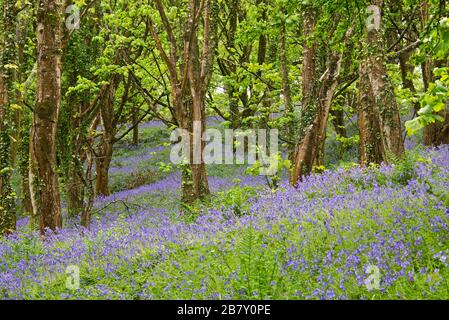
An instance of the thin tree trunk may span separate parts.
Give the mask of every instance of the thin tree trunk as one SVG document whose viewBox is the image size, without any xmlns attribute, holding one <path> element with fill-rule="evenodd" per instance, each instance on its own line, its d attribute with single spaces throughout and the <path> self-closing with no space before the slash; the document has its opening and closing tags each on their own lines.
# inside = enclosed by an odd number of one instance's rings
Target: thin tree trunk
<svg viewBox="0 0 449 320">
<path fill-rule="evenodd" d="M 293 135 L 294 133 L 292 117 L 293 117 L 293 107 L 289 77 L 289 72 L 287 52 L 287 30 L 286 25 L 284 20 L 281 25 L 280 40 L 279 61 L 280 59 L 282 82 L 282 92 L 284 100 L 285 108 L 285 112 L 286 116 L 290 118 L 287 127 L 287 135 L 289 140 L 293 141 L 294 139 Z M 295 146 L 289 143 L 289 154 L 291 159 L 293 155 Z M 285 8 L 282 8 L 283 15 L 286 15 Z"/>
<path fill-rule="evenodd" d="M 134 108 L 133 113 L 132 119 L 134 127 L 133 130 L 132 146 L 138 146 L 139 142 L 139 125 L 134 125 L 138 122 L 139 118 L 139 108 Z"/>
<path fill-rule="evenodd" d="M 87 192 L 87 199 L 82 211 L 81 216 L 81 225 L 89 230 L 91 225 L 91 211 L 93 207 L 94 203 L 95 196 L 95 192 L 93 184 L 94 179 L 93 178 L 93 166 L 94 160 L 92 142 L 93 138 L 87 138 L 86 142 L 87 148 L 85 152 L 86 171 L 84 175 L 83 174 L 84 179 L 83 181 L 84 187 Z M 96 127 L 95 121 L 94 119 L 94 124 L 90 127 Z"/>
<path fill-rule="evenodd" d="M 226 85 L 226 90 L 228 94 L 230 115 L 231 117 L 231 124 L 233 129 L 239 129 L 241 125 L 241 117 L 239 109 L 239 98 L 235 96 L 236 91 L 233 85 Z M 231 0 L 229 3 L 230 11 L 230 15 L 229 20 L 230 28 L 227 37 L 228 40 L 227 47 L 236 50 L 235 39 L 236 32 L 237 30 L 238 20 L 239 0 Z M 228 67 L 228 76 L 235 73 L 236 69 L 235 63 Z"/>
</svg>

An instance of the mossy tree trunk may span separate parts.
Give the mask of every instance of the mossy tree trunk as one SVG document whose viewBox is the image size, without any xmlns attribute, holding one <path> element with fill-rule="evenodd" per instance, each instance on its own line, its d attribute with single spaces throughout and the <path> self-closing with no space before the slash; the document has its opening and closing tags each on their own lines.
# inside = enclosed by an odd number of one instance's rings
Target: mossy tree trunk
<svg viewBox="0 0 449 320">
<path fill-rule="evenodd" d="M 44 235 L 47 228 L 55 231 L 62 226 L 61 205 L 60 198 L 56 156 L 56 136 L 58 119 L 61 102 L 61 40 L 63 19 L 61 2 L 52 0 L 39 0 L 37 11 L 37 77 L 36 98 L 31 139 L 31 175 L 30 184 L 32 192 L 33 215 L 38 219 L 40 233 Z"/>
</svg>

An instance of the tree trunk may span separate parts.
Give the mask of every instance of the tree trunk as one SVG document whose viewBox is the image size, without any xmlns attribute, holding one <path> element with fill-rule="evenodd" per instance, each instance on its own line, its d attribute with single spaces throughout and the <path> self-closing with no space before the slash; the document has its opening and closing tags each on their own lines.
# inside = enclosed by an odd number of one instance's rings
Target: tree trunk
<svg viewBox="0 0 449 320">
<path fill-rule="evenodd" d="M 289 72 L 287 52 L 287 30 L 285 21 L 283 21 L 281 25 L 280 38 L 280 43 L 279 58 L 281 67 L 282 85 L 282 94 L 284 99 L 285 109 L 285 114 L 289 119 L 287 126 L 287 136 L 289 140 L 294 141 L 294 131 L 292 118 L 293 116 L 293 107 L 289 77 Z M 295 146 L 289 143 L 288 150 L 290 157 L 293 155 Z M 283 15 L 286 15 L 285 8 L 282 8 Z"/>
<path fill-rule="evenodd" d="M 13 113 L 11 109 L 16 93 L 14 87 L 15 72 L 14 68 L 5 66 L 16 64 L 15 32 L 16 18 L 14 11 L 15 2 L 10 0 L 5 0 L 3 3 L 3 16 L 4 16 L 2 29 L 3 41 L 3 52 L 0 63 L 0 236 L 14 231 L 16 219 L 15 204 L 15 198 L 11 184 L 11 179 L 13 168 L 14 168 L 11 155 L 12 149 L 12 141 L 11 137 L 15 130 Z"/>
<path fill-rule="evenodd" d="M 226 90 L 228 94 L 230 115 L 231 117 L 231 123 L 232 129 L 239 129 L 241 125 L 241 117 L 239 107 L 239 99 L 236 95 L 236 91 L 233 84 L 229 85 L 226 85 Z M 236 50 L 235 39 L 235 35 L 237 30 L 238 20 L 239 0 L 230 0 L 229 3 L 230 10 L 229 23 L 230 27 L 227 36 L 227 47 Z M 227 69 L 227 76 L 234 75 L 236 71 L 236 66 L 233 62 L 233 64 L 229 65 Z"/>
<path fill-rule="evenodd" d="M 194 128 L 197 126 L 201 127 L 199 134 L 201 138 L 200 145 L 200 150 L 201 154 L 197 162 L 195 158 L 199 155 L 193 154 L 193 161 L 190 166 L 192 177 L 193 187 L 195 198 L 202 200 L 200 201 L 207 199 L 210 195 L 210 191 L 207 178 L 206 167 L 204 160 L 204 156 L 205 142 L 202 138 L 204 135 L 206 129 L 205 122 L 205 117 L 204 96 L 195 96 L 193 99 L 193 113 L 194 133 L 199 132 Z M 191 150 L 194 152 L 198 152 L 199 150 L 196 145 L 195 139 L 192 139 Z"/>
<path fill-rule="evenodd" d="M 304 176 L 311 173 L 315 160 L 318 158 L 322 159 L 323 157 L 319 157 L 319 153 L 323 151 L 323 147 L 326 135 L 326 129 L 333 97 L 337 86 L 341 67 L 343 52 L 330 53 L 328 60 L 328 67 L 321 83 L 317 101 L 318 109 L 314 118 L 313 123 L 309 126 L 303 139 L 299 146 L 295 159 L 290 182 L 293 186 L 297 186 L 298 181 Z M 351 27 L 347 33 L 346 38 L 350 37 L 353 29 Z"/>
<path fill-rule="evenodd" d="M 302 120 L 301 124 L 302 128 L 302 133 L 313 122 L 313 116 L 315 112 L 313 104 L 316 96 L 315 86 L 316 78 L 316 58 L 317 44 L 315 40 L 310 44 L 310 39 L 314 32 L 317 21 L 316 11 L 313 7 L 305 11 L 303 24 L 304 34 L 303 54 L 302 75 Z"/>
<path fill-rule="evenodd" d="M 132 121 L 134 126 L 133 130 L 132 145 L 134 146 L 138 146 L 139 142 L 139 125 L 135 125 L 138 122 L 139 118 L 139 108 L 135 107 L 137 108 L 134 108 L 132 116 Z"/>
<path fill-rule="evenodd" d="M 312 99 L 313 95 L 309 95 L 307 103 L 318 106 L 313 119 L 312 125 L 308 126 L 303 137 L 299 136 L 297 149 L 290 180 L 290 184 L 295 188 L 302 177 L 311 173 L 314 165 L 318 160 L 318 164 L 322 165 L 327 124 L 335 91 L 338 84 L 343 56 L 343 51 L 338 52 L 329 52 L 327 56 L 327 69 L 320 79 L 320 81 L 316 81 L 311 79 L 307 81 L 306 85 L 310 85 L 310 82 L 319 83 L 319 90 L 314 102 Z M 347 31 L 343 40 L 345 43 L 352 35 L 354 28 L 350 27 Z M 310 86 L 308 90 L 313 90 Z"/>
<path fill-rule="evenodd" d="M 9 67 L 4 70 L 5 83 L 8 93 L 7 95 L 8 105 L 17 104 L 20 93 L 14 87 L 14 82 L 19 81 L 18 76 L 20 73 L 16 68 L 20 68 L 20 64 L 18 60 L 18 54 L 17 45 L 18 39 L 17 28 L 20 28 L 16 11 L 15 9 L 16 1 L 12 0 L 4 0 L 4 10 L 3 14 L 4 18 L 3 22 L 4 30 L 4 44 L 3 61 L 4 65 L 14 65 L 14 68 Z M 11 113 L 8 128 L 11 137 L 10 156 L 11 165 L 13 168 L 16 160 L 20 129 L 20 120 L 21 114 L 20 109 L 15 108 L 9 112 Z"/>
<path fill-rule="evenodd" d="M 85 155 L 86 170 L 83 183 L 87 195 L 87 199 L 82 211 L 81 216 L 81 225 L 89 230 L 91 223 L 91 211 L 93 207 L 94 203 L 95 196 L 95 192 L 93 184 L 93 166 L 94 158 L 92 150 L 93 150 L 92 143 L 93 143 L 92 138 L 87 138 L 86 142 L 87 148 Z M 94 123 L 91 127 L 97 127 Z"/>
<path fill-rule="evenodd" d="M 14 199 L 11 184 L 11 172 L 12 170 L 10 162 L 10 142 L 8 126 L 8 119 L 10 115 L 8 111 L 7 92 L 4 82 L 3 71 L 3 66 L 1 66 L 0 71 L 0 171 L 0 236 L 4 234 L 9 234 L 15 230 L 15 219 Z"/>
<path fill-rule="evenodd" d="M 410 75 L 412 75 L 414 71 L 414 66 L 409 63 L 410 56 L 410 52 L 404 52 L 406 53 L 401 53 L 399 56 L 399 62 L 401 74 L 402 84 L 405 89 L 409 89 L 412 93 L 416 93 L 416 89 L 412 80 L 411 78 L 410 80 Z M 420 105 L 419 102 L 415 102 L 414 105 L 414 113 L 417 114 L 420 109 Z"/>
<path fill-rule="evenodd" d="M 164 6 L 160 0 L 155 0 L 156 7 L 163 22 L 164 28 L 167 33 L 171 54 L 167 54 L 160 38 L 153 24 L 150 23 L 149 28 L 161 57 L 167 66 L 172 90 L 171 95 L 174 108 L 174 117 L 178 126 L 191 135 L 190 143 L 190 154 L 186 155 L 189 161 L 182 170 L 182 202 L 188 205 L 199 199 L 207 198 L 210 194 L 203 154 L 205 143 L 202 138 L 205 127 L 205 97 L 212 77 L 215 54 L 217 46 L 217 30 L 219 9 L 217 1 L 207 0 L 203 1 L 195 0 L 188 0 L 188 14 L 183 32 L 183 39 L 176 39 L 172 26 L 165 12 Z M 198 29 L 200 25 L 204 26 L 202 32 Z M 183 48 L 178 45 L 182 40 Z M 200 49 L 200 33 L 202 40 Z M 182 52 L 182 57 L 177 53 Z"/>
<path fill-rule="evenodd" d="M 71 163 L 69 169 L 68 176 L 68 180 L 66 185 L 67 199 L 67 205 L 69 216 L 73 218 L 79 216 L 83 212 L 84 206 L 84 186 L 83 182 L 81 178 L 83 174 L 82 169 L 79 164 Z"/>
<path fill-rule="evenodd" d="M 105 133 L 102 139 L 100 150 L 96 158 L 96 192 L 97 196 L 106 196 L 110 195 L 109 186 L 109 169 L 112 158 L 113 152 L 113 147 L 111 137 Z"/>
<path fill-rule="evenodd" d="M 400 115 L 391 80 L 387 74 L 385 48 L 385 43 L 382 32 L 382 26 L 380 22 L 379 25 L 375 25 L 368 29 L 367 44 L 368 49 L 367 60 L 369 69 L 368 73 L 375 101 L 381 117 L 381 121 L 385 142 L 384 144 L 387 152 L 392 154 L 397 157 L 401 157 L 404 151 L 404 143 L 402 133 Z M 371 0 L 372 6 L 377 6 L 378 11 L 374 13 L 379 15 L 378 22 L 382 19 L 381 10 L 384 0 Z"/>
<path fill-rule="evenodd" d="M 316 95 L 315 87 L 316 71 L 316 52 L 317 44 L 314 40 L 310 45 L 310 40 L 315 29 L 317 17 L 317 11 L 313 8 L 307 8 L 304 14 L 303 21 L 304 36 L 302 72 L 302 95 L 301 116 L 298 133 L 297 143 L 294 150 L 289 157 L 293 164 L 293 168 L 290 174 L 290 184 L 296 187 L 299 179 L 308 172 L 311 172 L 314 159 L 310 148 L 313 143 L 313 139 L 315 135 L 314 131 L 316 130 L 312 124 L 316 110 L 314 103 Z"/>
<path fill-rule="evenodd" d="M 430 124 L 424 128 L 424 144 L 427 146 L 431 146 L 435 147 L 440 145 L 449 143 L 449 106 L 447 103 L 446 108 L 437 114 L 444 119 L 443 123 L 438 121 L 434 123 Z M 435 61 L 429 56 L 421 65 L 423 84 L 424 82 L 424 90 L 427 91 L 431 83 L 436 81 L 433 71 L 434 67 L 446 65 L 448 61 Z M 427 24 L 429 19 L 429 5 L 428 1 L 423 1 L 421 7 L 421 20 L 424 27 Z"/>
<path fill-rule="evenodd" d="M 446 109 L 438 113 L 444 120 L 442 122 L 438 121 L 434 123 L 430 124 L 424 128 L 424 144 L 427 146 L 435 147 L 439 146 L 443 144 L 449 144 L 449 103 L 446 103 Z"/>
<path fill-rule="evenodd" d="M 116 130 L 114 114 L 114 102 L 116 90 L 121 80 L 121 76 L 117 75 L 112 75 L 110 81 L 110 83 L 102 88 L 99 101 L 101 118 L 103 129 L 103 134 L 101 138 L 101 143 L 95 160 L 96 162 L 96 192 L 97 196 L 106 196 L 110 195 L 109 184 L 109 169 L 113 154 L 113 145 L 115 137 L 115 130 Z"/>
<path fill-rule="evenodd" d="M 339 109 L 331 109 L 330 113 L 332 117 L 332 124 L 335 130 L 336 134 L 340 136 L 341 137 L 347 138 L 347 132 L 344 120 L 344 114 L 343 110 Z"/>
<path fill-rule="evenodd" d="M 197 200 L 202 201 L 210 197 L 210 192 L 204 159 L 204 153 L 205 143 L 203 136 L 206 128 L 205 115 L 205 99 L 210 81 L 212 76 L 213 68 L 214 54 L 217 43 L 217 22 L 215 16 L 217 9 L 210 0 L 205 2 L 204 11 L 204 41 L 200 57 L 200 52 L 198 32 L 195 28 L 194 24 L 190 24 L 192 35 L 190 39 L 186 39 L 185 44 L 191 49 L 188 53 L 190 60 L 188 66 L 188 84 L 190 88 L 189 92 L 184 92 L 183 102 L 189 104 L 190 110 L 187 115 L 183 115 L 182 124 L 189 127 L 192 139 L 190 139 L 190 153 L 189 170 L 183 172 L 183 203 L 190 204 Z M 192 0 L 190 14 L 194 14 L 196 5 L 194 5 L 195 0 Z"/>
<path fill-rule="evenodd" d="M 16 167 L 17 165 L 21 178 L 21 184 L 19 197 L 21 201 L 21 211 L 30 216 L 32 215 L 32 208 L 29 181 L 29 167 L 30 161 L 29 157 L 30 137 L 30 130 L 32 123 L 30 117 L 22 116 L 23 110 L 18 109 L 17 114 L 16 121 L 18 121 L 16 134 L 14 137 L 17 141 L 17 151 L 18 157 Z M 17 58 L 19 69 L 17 73 L 17 80 L 19 84 L 24 82 L 22 70 L 24 70 L 19 66 L 24 66 L 25 56 L 25 50 L 27 35 L 28 20 L 27 15 L 30 9 L 28 8 L 24 8 L 27 14 L 19 15 L 17 25 Z M 27 92 L 31 81 L 28 79 L 24 86 L 23 91 L 18 90 L 17 95 L 17 103 L 23 108 L 25 108 L 24 100 L 25 100 L 23 92 Z"/>
<path fill-rule="evenodd" d="M 176 108 L 182 111 L 182 115 L 177 116 L 181 119 L 180 125 L 183 130 L 189 133 L 188 149 L 187 162 L 182 168 L 182 175 L 181 200 L 183 204 L 191 205 L 198 200 L 202 201 L 206 199 L 210 196 L 210 192 L 204 160 L 204 152 L 205 142 L 202 138 L 205 131 L 204 111 L 201 106 L 201 101 L 197 101 L 195 106 L 190 94 L 187 92 L 183 102 L 183 108 Z M 194 116 L 194 108 L 197 108 L 197 112 Z"/>
<path fill-rule="evenodd" d="M 368 165 L 371 163 L 380 164 L 386 160 L 383 132 L 381 126 L 380 116 L 377 107 L 374 94 L 371 86 L 369 77 L 368 62 L 365 60 L 360 62 L 359 75 L 359 92 L 358 115 L 358 125 L 360 138 L 359 147 L 360 164 L 363 166 Z"/>
<path fill-rule="evenodd" d="M 40 0 L 38 4 L 37 19 L 37 47 L 38 51 L 37 64 L 37 74 L 36 103 L 34 111 L 33 126 L 31 141 L 32 145 L 32 157 L 30 187 L 32 191 L 33 214 L 38 217 L 40 231 L 43 236 L 47 229 L 56 230 L 62 227 L 61 209 L 56 160 L 56 130 L 61 101 L 61 41 L 62 15 L 62 7 L 60 2 L 49 0 Z"/>
</svg>

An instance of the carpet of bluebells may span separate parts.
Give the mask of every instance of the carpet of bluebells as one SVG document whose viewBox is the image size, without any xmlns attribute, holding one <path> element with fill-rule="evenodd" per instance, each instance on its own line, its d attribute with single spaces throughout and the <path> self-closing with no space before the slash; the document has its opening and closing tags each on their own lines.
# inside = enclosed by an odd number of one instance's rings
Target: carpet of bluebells
<svg viewBox="0 0 449 320">
<path fill-rule="evenodd" d="M 18 232 L 6 239 L 0 240 L 0 299 L 449 299 L 449 145 L 437 149 L 414 148 L 408 151 L 405 159 L 390 166 L 364 168 L 348 165 L 308 177 L 294 190 L 284 181 L 276 191 L 268 188 L 264 177 L 246 175 L 244 168 L 211 170 L 210 184 L 214 195 L 210 204 L 191 208 L 190 213 L 181 213 L 179 201 L 180 175 L 175 170 L 162 174 L 154 174 L 154 180 L 129 190 L 117 183 L 117 191 L 110 196 L 96 200 L 92 230 L 81 230 L 77 221 L 67 221 L 65 228 L 56 234 L 49 234 L 45 243 L 29 228 L 27 217 L 18 222 Z M 166 156 L 167 146 L 144 143 L 134 150 L 125 145 L 118 146 L 110 175 L 117 181 L 143 168 L 157 172 L 157 160 Z M 67 288 L 67 266 L 77 266 L 80 271 L 80 289 Z M 148 125 L 147 130 L 155 130 L 154 126 Z"/>
</svg>

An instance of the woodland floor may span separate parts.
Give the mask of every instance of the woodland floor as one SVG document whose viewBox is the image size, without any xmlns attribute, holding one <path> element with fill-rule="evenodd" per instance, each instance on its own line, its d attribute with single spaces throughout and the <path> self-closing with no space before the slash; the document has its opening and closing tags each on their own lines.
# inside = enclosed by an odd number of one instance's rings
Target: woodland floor
<svg viewBox="0 0 449 320">
<path fill-rule="evenodd" d="M 268 188 L 264 177 L 245 175 L 245 166 L 209 166 L 208 171 L 213 196 L 209 204 L 193 206 L 184 214 L 180 213 L 180 177 L 176 169 L 165 166 L 170 152 L 167 144 L 169 133 L 158 123 L 152 122 L 141 126 L 141 145 L 132 148 L 125 142 L 116 146 L 110 172 L 112 195 L 96 201 L 92 230 L 80 232 L 78 221 L 66 221 L 66 228 L 43 243 L 37 234 L 29 230 L 27 217 L 19 221 L 19 232 L 7 239 L 0 240 L 0 299 L 7 299 L 326 299 L 449 299 L 449 146 L 444 146 L 437 150 L 409 146 L 405 159 L 394 165 L 362 169 L 356 166 L 354 152 L 349 150 L 344 154 L 345 162 L 333 163 L 332 158 L 326 159 L 328 169 L 322 174 L 312 175 L 294 191 L 285 181 L 276 192 Z M 80 269 L 80 289 L 73 290 L 66 287 L 68 265 Z M 329 139 L 328 148 L 336 150 L 329 155 L 338 153 L 336 143 Z"/>
</svg>

